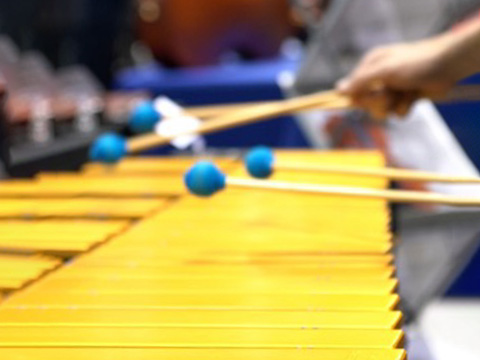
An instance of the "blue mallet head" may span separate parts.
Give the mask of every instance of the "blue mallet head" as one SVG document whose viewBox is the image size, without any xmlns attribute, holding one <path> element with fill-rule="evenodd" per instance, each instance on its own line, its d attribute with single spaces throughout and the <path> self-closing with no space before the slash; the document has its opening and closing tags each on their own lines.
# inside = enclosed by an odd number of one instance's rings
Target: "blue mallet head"
<svg viewBox="0 0 480 360">
<path fill-rule="evenodd" d="M 263 146 L 258 146 L 249 151 L 245 158 L 245 163 L 248 173 L 252 176 L 256 178 L 267 178 L 273 173 L 274 157 L 272 150 L 267 147 Z"/>
<path fill-rule="evenodd" d="M 91 160 L 105 163 L 109 164 L 113 164 L 117 162 L 125 156 L 127 152 L 127 148 L 126 141 L 123 137 L 118 135 L 114 133 L 108 133 L 99 137 L 91 146 L 89 155 Z"/>
<path fill-rule="evenodd" d="M 131 130 L 135 133 L 144 133 L 153 131 L 156 125 L 161 119 L 161 114 L 155 109 L 154 104 L 150 101 L 145 101 L 136 106 L 133 110 L 130 116 L 129 122 L 129 126 Z"/>
<path fill-rule="evenodd" d="M 206 161 L 200 161 L 195 164 L 186 174 L 184 178 L 185 183 L 190 192 L 196 195 L 204 197 L 208 197 L 221 190 L 225 187 L 226 177 L 213 163 Z"/>
</svg>

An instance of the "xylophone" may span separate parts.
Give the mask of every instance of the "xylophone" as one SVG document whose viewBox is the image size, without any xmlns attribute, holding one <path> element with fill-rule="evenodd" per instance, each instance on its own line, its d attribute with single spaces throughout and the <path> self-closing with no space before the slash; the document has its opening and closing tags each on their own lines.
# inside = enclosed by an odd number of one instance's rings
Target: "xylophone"
<svg viewBox="0 0 480 360">
<path fill-rule="evenodd" d="M 183 173 L 197 160 L 193 158 L 127 158 L 110 167 L 89 163 L 78 173 L 59 173 L 41 174 L 34 179 L 5 181 L 0 186 L 0 288 L 5 297 L 0 304 L 0 358 L 12 360 L 98 359 L 151 360 L 214 359 L 321 360 L 406 360 L 402 323 L 392 250 L 394 244 L 389 228 L 390 216 L 386 200 L 271 192 L 255 189 L 232 188 L 206 200 L 189 195 L 182 183 Z M 384 158 L 376 152 L 338 152 L 280 151 L 276 155 L 279 160 L 316 164 L 335 164 L 379 168 L 384 166 Z M 274 181 L 302 181 L 382 190 L 388 185 L 385 178 L 277 169 L 272 176 Z M 223 158 L 214 160 L 223 172 L 240 178 L 248 176 L 240 158 Z"/>
</svg>

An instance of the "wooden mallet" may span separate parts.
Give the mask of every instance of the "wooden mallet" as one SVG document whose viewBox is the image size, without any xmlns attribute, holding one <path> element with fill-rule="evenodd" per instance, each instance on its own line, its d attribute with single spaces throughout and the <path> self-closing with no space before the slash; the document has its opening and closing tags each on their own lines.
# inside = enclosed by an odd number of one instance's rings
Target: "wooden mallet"
<svg viewBox="0 0 480 360">
<path fill-rule="evenodd" d="M 206 197 L 210 196 L 224 189 L 227 185 L 239 188 L 256 189 L 297 193 L 305 193 L 322 195 L 341 196 L 372 199 L 380 199 L 396 203 L 411 203 L 440 204 L 459 207 L 473 207 L 480 206 L 480 198 L 467 198 L 430 193 L 417 192 L 413 191 L 385 190 L 349 187 L 323 186 L 312 184 L 307 184 L 260 180 L 256 180 L 228 177 L 219 170 L 213 163 L 205 161 L 200 161 L 193 166 L 186 174 L 184 180 L 189 191 L 197 196 Z"/>
<path fill-rule="evenodd" d="M 480 184 L 480 177 L 454 176 L 429 172 L 390 168 L 382 168 L 323 164 L 310 164 L 294 162 L 288 162 L 276 160 L 273 151 L 267 147 L 259 146 L 248 152 L 244 159 L 244 163 L 247 170 L 250 175 L 256 178 L 263 179 L 270 177 L 276 170 L 288 170 L 308 172 L 334 174 L 385 178 L 391 180 L 415 181 L 444 183 L 459 183 Z"/>
</svg>

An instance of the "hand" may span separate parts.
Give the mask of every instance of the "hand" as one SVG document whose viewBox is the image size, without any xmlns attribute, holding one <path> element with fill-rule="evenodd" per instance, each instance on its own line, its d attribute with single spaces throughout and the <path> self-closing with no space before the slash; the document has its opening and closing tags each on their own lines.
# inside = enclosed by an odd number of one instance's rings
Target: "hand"
<svg viewBox="0 0 480 360">
<path fill-rule="evenodd" d="M 384 118 L 392 112 L 402 116 L 407 114 L 411 106 L 418 98 L 426 96 L 438 96 L 444 94 L 453 86 L 460 76 L 455 69 L 455 61 L 452 55 L 453 41 L 448 35 L 417 42 L 390 46 L 376 49 L 367 54 L 357 67 L 349 76 L 338 82 L 336 90 L 352 97 L 356 105 L 366 108 L 376 118 Z"/>
</svg>

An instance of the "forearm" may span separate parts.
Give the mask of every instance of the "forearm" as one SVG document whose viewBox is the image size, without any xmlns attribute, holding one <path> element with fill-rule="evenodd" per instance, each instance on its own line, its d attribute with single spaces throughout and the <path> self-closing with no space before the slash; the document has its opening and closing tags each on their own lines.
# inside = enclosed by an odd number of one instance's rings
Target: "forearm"
<svg viewBox="0 0 480 360">
<path fill-rule="evenodd" d="M 440 68 L 445 71 L 445 75 L 453 81 L 458 81 L 470 75 L 480 71 L 480 21 L 475 20 L 459 29 L 440 36 L 435 40 L 444 43 L 445 52 L 438 60 Z"/>
</svg>

